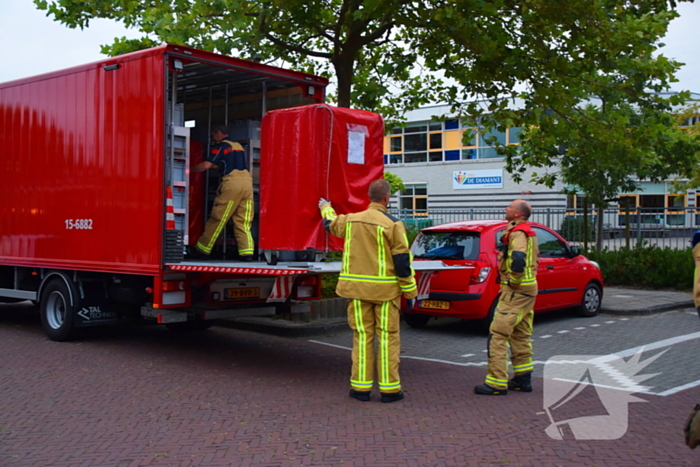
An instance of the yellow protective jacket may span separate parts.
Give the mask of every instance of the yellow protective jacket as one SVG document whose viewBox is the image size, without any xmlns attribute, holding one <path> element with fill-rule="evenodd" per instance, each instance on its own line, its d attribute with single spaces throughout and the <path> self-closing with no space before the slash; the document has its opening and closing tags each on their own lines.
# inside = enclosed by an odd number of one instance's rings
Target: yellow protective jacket
<svg viewBox="0 0 700 467">
<path fill-rule="evenodd" d="M 498 256 L 501 286 L 508 286 L 512 289 L 537 290 L 537 272 L 539 253 L 537 238 L 530 225 L 522 221 L 514 221 L 509 223 L 506 231 L 502 234 L 501 241 L 505 249 Z"/>
<path fill-rule="evenodd" d="M 362 212 L 338 216 L 329 204 L 322 205 L 321 210 L 324 226 L 329 233 L 345 239 L 341 271 L 336 291 L 339 296 L 354 299 L 378 301 L 390 301 L 402 294 L 408 299 L 416 298 L 417 288 L 411 264 L 411 259 L 404 225 L 401 221 L 391 216 L 383 205 L 376 203 L 371 203 L 368 209 Z"/>
</svg>

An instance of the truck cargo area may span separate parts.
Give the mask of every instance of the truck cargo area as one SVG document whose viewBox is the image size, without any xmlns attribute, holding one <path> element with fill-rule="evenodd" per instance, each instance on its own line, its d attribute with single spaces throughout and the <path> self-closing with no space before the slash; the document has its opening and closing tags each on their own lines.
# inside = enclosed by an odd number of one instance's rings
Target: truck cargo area
<svg viewBox="0 0 700 467">
<path fill-rule="evenodd" d="M 195 245 L 209 215 L 219 182 L 219 174 L 212 169 L 202 173 L 187 173 L 187 169 L 204 159 L 210 153 L 212 125 L 225 124 L 230 128 L 229 138 L 241 144 L 246 152 L 248 164 L 253 180 L 255 215 L 251 230 L 257 251 L 259 231 L 260 192 L 260 123 L 266 111 L 323 102 L 326 82 L 318 82 L 317 78 L 248 62 L 237 63 L 214 61 L 188 54 L 189 49 L 175 49 L 168 54 L 169 79 L 167 83 L 168 103 L 167 115 L 172 117 L 170 123 L 172 130 L 165 148 L 172 149 L 169 159 L 176 229 L 184 231 L 184 245 Z M 228 222 L 212 253 L 212 259 L 237 259 L 232 223 Z M 276 259 L 268 255 L 269 262 L 274 263 Z"/>
</svg>

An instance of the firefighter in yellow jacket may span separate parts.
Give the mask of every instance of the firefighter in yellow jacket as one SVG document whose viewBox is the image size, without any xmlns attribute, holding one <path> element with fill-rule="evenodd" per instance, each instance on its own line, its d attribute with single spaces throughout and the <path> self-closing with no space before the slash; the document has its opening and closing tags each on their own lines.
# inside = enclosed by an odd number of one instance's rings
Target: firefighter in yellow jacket
<svg viewBox="0 0 700 467">
<path fill-rule="evenodd" d="M 404 399 L 399 376 L 400 337 L 399 332 L 400 318 L 399 311 L 401 294 L 408 299 L 410 309 L 417 294 L 417 288 L 413 273 L 407 239 L 403 223 L 389 214 L 387 210 L 390 196 L 390 184 L 384 180 L 380 179 L 372 182 L 369 189 L 370 206 L 363 212 L 338 216 L 328 201 L 321 199 L 319 203 L 324 226 L 329 233 L 345 239 L 341 270 L 336 291 L 339 296 L 349 298 L 348 309 L 348 323 L 354 331 L 350 396 L 361 401 L 369 401 L 374 382 L 374 365 L 376 360 L 378 383 L 382 402 L 389 403 Z M 375 334 L 378 338 L 378 354 L 375 359 Z"/>
<path fill-rule="evenodd" d="M 501 251 L 499 255 L 499 268 L 501 285 L 499 299 L 490 328 L 487 346 L 488 350 L 488 364 L 485 384 L 475 387 L 475 393 L 482 395 L 506 395 L 509 389 L 524 392 L 532 392 L 531 375 L 533 368 L 531 336 L 533 328 L 534 307 L 538 289 L 536 277 L 539 252 L 537 238 L 527 221 L 531 213 L 530 204 L 523 200 L 515 200 L 506 209 L 506 218 L 509 222 L 508 227 L 501 237 Z M 508 380 L 508 348 L 510 344 L 511 360 L 515 375 L 513 379 Z"/>
</svg>

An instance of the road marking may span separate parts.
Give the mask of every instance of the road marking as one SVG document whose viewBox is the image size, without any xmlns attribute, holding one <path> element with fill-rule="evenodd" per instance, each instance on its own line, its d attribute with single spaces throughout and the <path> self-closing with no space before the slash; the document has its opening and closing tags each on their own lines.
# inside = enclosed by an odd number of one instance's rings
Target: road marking
<svg viewBox="0 0 700 467">
<path fill-rule="evenodd" d="M 583 327 L 576 327 L 573 329 L 578 330 L 584 330 L 587 328 Z"/>
<path fill-rule="evenodd" d="M 700 338 L 700 332 L 678 336 L 648 344 L 628 349 L 611 354 L 620 357 L 625 357 L 634 355 L 639 351 L 644 351 L 644 352 L 670 346 L 679 343 L 695 339 Z"/>
<path fill-rule="evenodd" d="M 543 336 L 538 336 L 543 339 L 548 338 L 553 336 L 551 335 L 541 335 Z"/>
<path fill-rule="evenodd" d="M 565 330 L 561 330 L 559 331 L 556 332 L 562 334 L 566 333 L 568 333 L 571 331 Z"/>
<path fill-rule="evenodd" d="M 672 388 L 657 394 L 657 395 L 662 396 L 666 396 L 674 394 L 683 390 L 698 386 L 700 386 L 700 380 L 698 380 L 693 382 L 674 388 Z"/>
<path fill-rule="evenodd" d="M 605 324 L 610 324 L 615 323 L 614 319 L 613 321 L 606 321 Z"/>
<path fill-rule="evenodd" d="M 474 356 L 476 354 L 464 354 L 466 355 L 462 355 L 462 357 L 466 357 L 464 358 Z"/>
<path fill-rule="evenodd" d="M 590 327 L 598 327 L 601 325 L 599 324 L 594 324 L 590 325 Z"/>
<path fill-rule="evenodd" d="M 629 318 L 620 318 L 621 321 L 625 321 L 629 320 Z"/>
</svg>

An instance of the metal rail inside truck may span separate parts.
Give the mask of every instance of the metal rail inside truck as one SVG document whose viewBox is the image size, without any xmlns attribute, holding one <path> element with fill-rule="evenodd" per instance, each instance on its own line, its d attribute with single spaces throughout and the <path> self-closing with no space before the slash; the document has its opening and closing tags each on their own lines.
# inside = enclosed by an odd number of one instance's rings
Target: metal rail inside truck
<svg viewBox="0 0 700 467">
<path fill-rule="evenodd" d="M 303 248 L 293 251 L 259 249 L 260 227 L 267 228 L 267 235 L 282 238 L 295 227 L 316 233 L 323 230 L 316 206 L 315 184 L 294 177 L 312 163 L 292 159 L 306 150 L 273 155 L 270 163 L 261 158 L 261 140 L 286 149 L 291 139 L 306 144 L 316 138 L 317 130 L 302 122 L 260 128 L 266 114 L 284 109 L 319 106 L 325 112 L 325 78 L 175 45 L 166 45 L 55 72 L 0 84 L 0 198 L 0 302 L 32 300 L 39 304 L 43 329 L 51 340 L 69 340 L 82 329 L 141 317 L 179 329 L 203 329 L 214 319 L 308 309 L 308 301 L 320 298 L 321 274 L 338 270 L 338 263 L 319 262 L 322 251 Z M 219 122 L 229 125 L 231 137 L 244 147 L 253 177 L 256 212 L 253 230 L 259 262 L 238 262 L 230 222 L 221 235 L 210 261 L 190 261 L 184 254 L 202 231 L 216 193 L 219 177 L 214 171 L 192 174 L 188 168 L 204 158 L 210 148 L 210 128 Z M 267 189 L 269 212 L 282 209 L 287 215 L 263 226 L 267 210 L 258 208 Z M 351 170 L 364 170 L 365 160 L 354 153 L 366 143 L 352 138 Z M 383 170 L 381 155 L 378 164 L 361 173 L 374 176 Z M 293 205 L 307 189 L 310 206 Z M 344 126 L 356 136 L 361 125 L 350 123 Z M 420 265 L 423 270 L 439 270 L 444 264 Z M 380 116 L 381 134 L 372 137 L 381 149 L 383 125 Z M 343 196 L 358 205 L 367 201 L 355 196 Z M 337 176 L 350 180 L 359 178 L 351 171 Z M 278 179 L 261 177 L 267 171 Z M 300 168 L 278 172 L 284 166 Z M 366 189 L 365 179 L 356 188 Z"/>
</svg>

